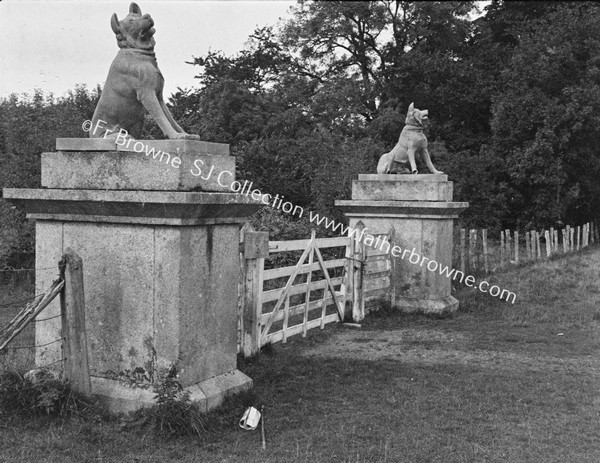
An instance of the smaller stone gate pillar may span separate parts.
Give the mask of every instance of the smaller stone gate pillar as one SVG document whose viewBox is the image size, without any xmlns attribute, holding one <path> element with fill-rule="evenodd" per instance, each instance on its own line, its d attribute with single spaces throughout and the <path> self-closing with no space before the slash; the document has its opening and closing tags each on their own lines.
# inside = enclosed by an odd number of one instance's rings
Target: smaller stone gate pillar
<svg viewBox="0 0 600 463">
<path fill-rule="evenodd" d="M 395 289 L 395 300 L 391 301 L 393 305 L 406 312 L 415 312 L 443 316 L 457 310 L 458 302 L 451 294 L 451 279 L 443 269 L 452 270 L 453 231 L 453 220 L 468 206 L 468 202 L 452 202 L 453 186 L 447 179 L 447 175 L 432 174 L 412 175 L 364 174 L 352 183 L 352 200 L 340 200 L 335 202 L 349 218 L 350 227 L 355 227 L 359 220 L 363 222 L 369 234 L 386 234 L 392 226 L 395 230 L 395 238 L 391 246 L 400 246 L 402 253 L 396 259 L 391 283 Z"/>
</svg>

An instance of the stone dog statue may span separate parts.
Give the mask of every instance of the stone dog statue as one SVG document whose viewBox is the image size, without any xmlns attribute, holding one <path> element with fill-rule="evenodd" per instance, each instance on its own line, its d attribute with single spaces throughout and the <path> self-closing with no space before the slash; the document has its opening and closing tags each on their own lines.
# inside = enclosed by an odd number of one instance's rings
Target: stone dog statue
<svg viewBox="0 0 600 463">
<path fill-rule="evenodd" d="M 158 67 L 154 51 L 155 41 L 153 37 L 155 32 L 153 19 L 147 14 L 143 15 L 139 6 L 131 2 L 128 15 L 120 22 L 114 13 L 111 19 L 111 27 L 115 34 L 120 49 L 110 68 L 106 82 L 92 119 L 92 127 L 103 127 L 101 131 L 90 131 L 90 138 L 116 137 L 120 129 L 125 129 L 130 136 L 137 139 L 141 136 L 146 112 L 150 113 L 168 139 L 200 139 L 198 135 L 187 134 L 176 122 L 164 102 L 162 97 L 164 83 L 164 79 Z M 99 120 L 108 123 L 98 125 Z"/>
<path fill-rule="evenodd" d="M 428 110 L 419 110 L 414 108 L 414 103 L 411 103 L 408 109 L 404 127 L 400 135 L 399 140 L 395 147 L 389 152 L 382 155 L 377 166 L 377 174 L 397 173 L 402 174 L 407 173 L 418 174 L 415 159 L 416 155 L 422 155 L 429 170 L 434 174 L 442 174 L 443 172 L 437 170 L 432 163 L 427 148 L 427 139 L 423 131 L 428 121 Z M 407 161 L 410 167 L 410 171 L 407 165 Z"/>
</svg>

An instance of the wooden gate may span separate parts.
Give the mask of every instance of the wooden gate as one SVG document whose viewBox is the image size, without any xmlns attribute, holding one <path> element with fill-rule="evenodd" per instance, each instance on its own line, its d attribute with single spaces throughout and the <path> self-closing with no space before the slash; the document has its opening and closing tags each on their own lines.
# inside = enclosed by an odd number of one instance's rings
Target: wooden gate
<svg viewBox="0 0 600 463">
<path fill-rule="evenodd" d="M 313 230 L 310 239 L 286 241 L 268 241 L 268 253 L 259 250 L 266 248 L 265 232 L 244 231 L 244 237 L 240 294 L 239 341 L 238 350 L 246 356 L 254 355 L 266 344 L 286 341 L 289 336 L 301 334 L 305 337 L 308 329 L 323 328 L 328 323 L 344 321 L 344 317 L 358 321 L 365 317 L 365 303 L 390 293 L 390 265 L 389 252 L 369 248 L 362 242 L 348 237 L 326 238 L 317 238 Z M 273 262 L 265 270 L 265 257 L 278 258 L 285 266 L 278 266 Z M 346 302 L 350 302 L 351 310 L 346 311 Z M 390 235 L 386 234 L 380 236 L 389 241 Z"/>
</svg>

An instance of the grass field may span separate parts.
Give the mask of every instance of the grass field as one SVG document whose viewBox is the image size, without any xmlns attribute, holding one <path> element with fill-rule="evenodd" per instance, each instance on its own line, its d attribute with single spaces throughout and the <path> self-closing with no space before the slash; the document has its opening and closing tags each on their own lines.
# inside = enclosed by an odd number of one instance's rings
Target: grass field
<svg viewBox="0 0 600 463">
<path fill-rule="evenodd" d="M 0 461 L 5 462 L 470 462 L 600 462 L 600 249 L 594 248 L 570 256 L 507 271 L 488 280 L 518 294 L 514 305 L 467 288 L 458 289 L 456 296 L 461 302 L 461 309 L 453 318 L 443 320 L 385 314 L 368 317 L 360 330 L 329 325 L 324 331 L 311 331 L 306 339 L 293 338 L 286 344 L 277 344 L 252 361 L 240 361 L 239 368 L 255 380 L 253 393 L 231 401 L 223 412 L 207 417 L 210 432 L 205 438 L 160 439 L 144 431 L 123 431 L 119 419 L 59 419 L 4 416 L 0 424 Z M 260 431 L 242 431 L 236 424 L 248 403 L 265 407 L 266 450 L 262 450 Z"/>
</svg>

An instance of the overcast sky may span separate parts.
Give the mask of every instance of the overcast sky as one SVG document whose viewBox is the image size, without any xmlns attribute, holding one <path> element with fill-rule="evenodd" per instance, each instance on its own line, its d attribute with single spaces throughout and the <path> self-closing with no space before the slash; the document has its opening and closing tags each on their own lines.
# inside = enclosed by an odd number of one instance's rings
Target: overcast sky
<svg viewBox="0 0 600 463">
<path fill-rule="evenodd" d="M 0 1 L 0 98 L 13 93 L 31 92 L 36 87 L 60 96 L 80 82 L 92 89 L 98 83 L 103 85 L 110 65 L 118 50 L 114 34 L 110 26 L 111 14 L 116 13 L 120 20 L 127 15 L 130 1 L 89 1 L 83 0 L 61 1 Z M 165 79 L 165 99 L 179 87 L 188 88 L 195 85 L 194 76 L 199 68 L 184 63 L 208 52 L 222 50 L 227 55 L 234 54 L 243 48 L 244 43 L 257 26 L 273 25 L 281 18 L 289 18 L 288 10 L 296 1 L 242 0 L 193 1 L 139 0 L 138 4 L 144 13 L 150 14 L 155 22 L 156 57 Z"/>
</svg>

